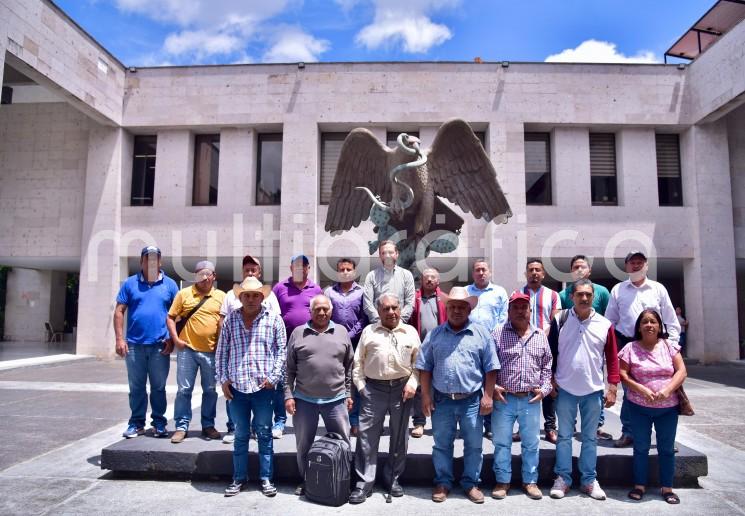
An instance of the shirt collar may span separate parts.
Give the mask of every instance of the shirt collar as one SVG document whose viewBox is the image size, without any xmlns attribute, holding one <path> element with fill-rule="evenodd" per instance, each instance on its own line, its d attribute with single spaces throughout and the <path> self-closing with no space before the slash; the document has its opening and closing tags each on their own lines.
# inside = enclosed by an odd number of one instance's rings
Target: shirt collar
<svg viewBox="0 0 745 516">
<path fill-rule="evenodd" d="M 346 294 L 342 290 L 339 282 L 337 282 L 333 285 L 332 289 L 339 293 L 344 294 Z M 359 289 L 363 288 L 355 281 L 353 281 L 352 286 L 348 292 L 346 293 L 347 294 L 358 289 Z"/>
<path fill-rule="evenodd" d="M 466 332 L 473 334 L 473 330 L 471 328 L 472 322 L 470 319 L 466 321 L 466 323 L 464 327 L 457 331 L 453 329 L 447 320 L 444 324 L 446 331 L 456 335 Z"/>
<path fill-rule="evenodd" d="M 517 335 L 518 335 L 518 337 L 522 338 L 517 332 L 511 324 L 512 323 L 508 320 L 505 324 L 504 326 Z M 530 326 L 531 333 L 527 336 L 530 337 L 539 331 L 538 330 L 531 322 Z"/>
<path fill-rule="evenodd" d="M 145 283 L 150 283 L 145 280 L 144 275 L 141 270 L 139 273 L 138 271 L 138 281 Z M 163 280 L 163 271 L 159 269 L 158 279 L 157 277 L 156 281 L 152 282 L 153 284 L 159 282 Z"/>
<path fill-rule="evenodd" d="M 627 286 L 634 289 L 639 290 L 647 288 L 651 288 L 650 281 L 648 277 L 645 277 L 643 283 L 639 286 L 638 287 L 632 283 L 630 279 L 625 280 L 624 283 L 627 283 Z"/>
<path fill-rule="evenodd" d="M 326 330 L 322 332 L 319 332 L 312 327 L 311 321 L 308 321 L 305 326 L 306 326 L 306 330 L 308 330 L 313 333 L 317 335 L 319 335 L 322 333 L 334 333 L 335 325 L 335 323 L 331 320 L 329 320 L 329 322 L 328 326 Z"/>
<path fill-rule="evenodd" d="M 192 294 L 195 297 L 201 297 L 212 296 L 215 290 L 214 284 L 210 290 L 207 294 L 203 294 L 197 290 L 196 286 L 192 284 L 191 288 Z"/>
<path fill-rule="evenodd" d="M 486 287 L 482 289 L 476 286 L 475 282 L 471 284 L 471 286 L 474 290 L 482 292 L 486 292 L 495 289 L 496 285 L 491 282 L 488 283 Z"/>
<path fill-rule="evenodd" d="M 297 289 L 297 287 L 293 281 L 291 276 L 285 280 L 285 283 L 288 288 L 293 287 Z M 302 290 L 315 287 L 315 285 L 312 280 L 308 278 L 305 285 Z"/>
<path fill-rule="evenodd" d="M 574 305 L 570 310 L 570 314 L 573 316 L 581 323 L 585 321 L 589 321 L 590 320 L 595 316 L 596 312 L 592 307 L 590 313 L 590 314 L 587 319 L 583 321 L 579 319 L 578 315 L 576 313 Z"/>
<path fill-rule="evenodd" d="M 385 332 L 405 332 L 404 324 L 400 319 L 399 322 L 397 326 L 391 330 L 383 325 L 382 326 L 382 322 L 378 321 L 376 324 L 374 329 L 377 330 L 379 329 Z"/>
</svg>

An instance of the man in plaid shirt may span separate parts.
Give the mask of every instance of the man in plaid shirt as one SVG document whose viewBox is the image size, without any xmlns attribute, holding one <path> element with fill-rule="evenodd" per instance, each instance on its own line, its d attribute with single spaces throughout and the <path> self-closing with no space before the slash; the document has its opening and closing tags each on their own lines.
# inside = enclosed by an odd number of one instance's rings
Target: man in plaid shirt
<svg viewBox="0 0 745 516">
<path fill-rule="evenodd" d="M 286 336 L 284 322 L 280 316 L 269 311 L 262 303 L 270 291 L 270 286 L 263 286 L 257 278 L 249 277 L 234 288 L 235 295 L 242 302 L 242 307 L 231 312 L 226 319 L 220 335 L 216 356 L 216 376 L 226 398 L 231 401 L 231 412 L 236 424 L 233 457 L 234 470 L 232 483 L 225 489 L 225 496 L 235 496 L 247 483 L 248 449 L 251 415 L 257 436 L 259 452 L 259 474 L 262 494 L 273 497 L 278 492 L 272 482 L 273 464 L 273 444 L 271 431 L 274 387 L 283 380 L 286 357 Z"/>
<path fill-rule="evenodd" d="M 501 366 L 497 373 L 497 382 L 494 393 L 494 410 L 492 414 L 493 443 L 495 448 L 493 465 L 496 481 L 492 494 L 495 499 L 504 499 L 510 489 L 512 433 L 514 422 L 518 421 L 521 440 L 522 476 L 524 490 L 531 499 L 542 499 L 542 493 L 537 486 L 538 474 L 541 400 L 552 391 L 551 377 L 552 353 L 545 333 L 531 324 L 530 295 L 517 291 L 510 296 L 508 308 L 508 321 L 503 325 L 498 325 L 492 334 Z"/>
</svg>

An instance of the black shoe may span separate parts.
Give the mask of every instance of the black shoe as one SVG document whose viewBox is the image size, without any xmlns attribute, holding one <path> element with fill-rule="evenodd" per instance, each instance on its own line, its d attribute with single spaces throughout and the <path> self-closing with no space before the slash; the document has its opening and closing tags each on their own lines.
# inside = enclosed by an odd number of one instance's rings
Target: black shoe
<svg viewBox="0 0 745 516">
<path fill-rule="evenodd" d="M 268 497 L 274 497 L 277 493 L 277 489 L 271 481 L 267 479 L 263 479 L 261 482 L 261 490 L 262 494 Z"/>
<path fill-rule="evenodd" d="M 349 504 L 359 504 L 363 503 L 366 499 L 371 496 L 372 492 L 371 490 L 367 491 L 361 488 L 355 488 L 350 495 L 349 500 Z"/>
<path fill-rule="evenodd" d="M 293 493 L 297 496 L 303 496 L 305 493 L 305 486 L 303 482 L 302 484 L 298 485 Z"/>
<path fill-rule="evenodd" d="M 237 495 L 242 490 L 244 486 L 244 482 L 238 482 L 234 481 L 225 489 L 224 494 L 225 497 L 229 497 Z"/>
<path fill-rule="evenodd" d="M 399 483 L 397 479 L 393 481 L 392 485 L 389 486 L 389 491 L 392 497 L 401 497 L 404 495 L 404 491 L 402 487 Z"/>
</svg>

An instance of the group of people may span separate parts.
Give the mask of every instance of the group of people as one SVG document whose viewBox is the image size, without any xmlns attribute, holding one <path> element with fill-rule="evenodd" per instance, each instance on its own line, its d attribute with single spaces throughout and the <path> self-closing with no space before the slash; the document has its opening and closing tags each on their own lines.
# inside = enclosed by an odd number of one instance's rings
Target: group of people
<svg viewBox="0 0 745 516">
<path fill-rule="evenodd" d="M 215 265 L 206 260 L 197 263 L 194 284 L 181 290 L 161 271 L 161 250 L 151 246 L 141 250 L 141 271 L 123 282 L 114 314 L 117 354 L 126 358 L 132 414 L 123 437 L 132 438 L 145 433 L 147 401 L 145 386 L 149 379 L 153 437 L 167 437 L 165 385 L 173 346 L 177 349 L 177 384 L 172 443 L 185 440 L 191 418 L 191 396 L 198 371 L 202 384 L 201 435 L 233 444 L 233 478 L 224 495 L 237 495 L 248 483 L 248 442 L 253 433 L 258 443 L 260 489 L 268 497 L 277 493 L 273 480 L 273 438 L 281 438 L 288 412 L 293 418 L 298 470 L 303 477 L 321 416 L 326 430 L 341 435 L 348 443 L 356 435 L 354 466 L 357 480 L 348 501 L 357 505 L 370 497 L 377 474 L 377 454 L 386 416 L 390 432 L 388 459 L 381 477 L 392 497 L 405 494 L 399 480 L 405 469 L 408 437 L 422 437 L 427 418 L 431 418 L 435 477 L 432 501 L 444 502 L 454 487 L 453 453 L 457 430 L 463 440 L 464 470 L 459 482 L 469 501 L 482 504 L 485 497 L 479 487 L 484 436 L 494 443 L 494 499 L 504 499 L 510 490 L 512 442 L 521 441 L 522 489 L 533 500 L 544 496 L 537 484 L 541 410 L 544 418 L 545 439 L 556 445 L 555 479 L 549 496 L 562 499 L 572 485 L 572 440 L 579 412 L 581 448 L 579 459 L 580 491 L 595 499 L 606 499 L 596 477 L 597 439 L 612 439 L 603 429 L 603 409 L 615 405 L 618 382 L 624 382 L 625 395 L 621 411 L 623 431 L 615 446 L 634 446 L 634 486 L 628 497 L 639 501 L 645 494 L 652 424 L 656 432 L 662 497 L 669 503 L 680 503 L 672 489 L 678 401 L 676 391 L 687 375 L 678 343 L 681 328 L 665 287 L 647 277 L 647 258 L 642 252 L 631 252 L 624 261 L 629 278 L 609 290 L 591 281 L 590 260 L 580 254 L 571 259 L 572 283 L 559 293 L 544 286 L 545 272 L 541 259 L 527 260 L 525 286 L 511 293 L 492 282 L 488 261 L 480 258 L 473 263 L 473 284 L 441 292 L 437 269 L 423 269 L 418 290 L 411 272 L 396 265 L 399 253 L 394 242 L 386 240 L 379 245 L 380 264 L 358 285 L 355 260 L 343 258 L 337 262 L 338 282 L 323 290 L 309 279 L 310 261 L 304 254 L 291 258 L 289 277 L 272 287 L 262 284 L 260 260 L 248 254 L 243 260 L 243 281 L 226 294 L 215 288 Z M 227 403 L 228 431 L 224 436 L 214 428 L 218 383 Z M 124 336 L 124 313 L 129 319 Z M 304 495 L 303 483 L 295 494 Z"/>
</svg>

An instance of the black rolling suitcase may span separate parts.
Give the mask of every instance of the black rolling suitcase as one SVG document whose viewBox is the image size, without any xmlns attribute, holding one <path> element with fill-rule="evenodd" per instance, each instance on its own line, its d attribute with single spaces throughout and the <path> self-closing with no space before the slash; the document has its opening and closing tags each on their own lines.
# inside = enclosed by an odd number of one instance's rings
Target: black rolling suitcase
<svg viewBox="0 0 745 516">
<path fill-rule="evenodd" d="M 328 433 L 313 443 L 308 453 L 305 475 L 305 495 L 307 499 L 320 504 L 332 506 L 340 506 L 347 502 L 350 494 L 352 454 L 349 444 L 338 433 Z"/>
</svg>

